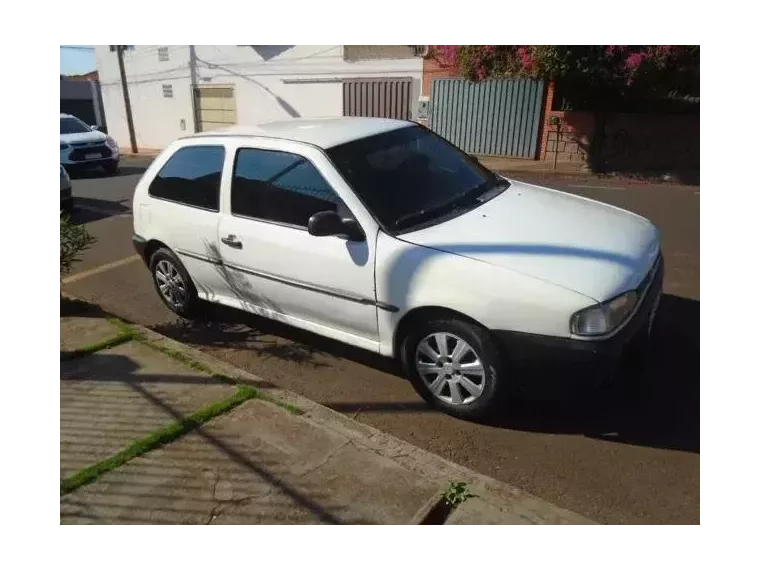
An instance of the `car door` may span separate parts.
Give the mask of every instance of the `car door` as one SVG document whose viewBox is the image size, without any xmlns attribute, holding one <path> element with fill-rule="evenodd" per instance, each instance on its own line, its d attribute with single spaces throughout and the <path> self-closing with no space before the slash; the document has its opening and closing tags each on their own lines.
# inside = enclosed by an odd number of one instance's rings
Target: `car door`
<svg viewBox="0 0 760 570">
<path fill-rule="evenodd" d="M 202 298 L 213 300 L 224 284 L 217 264 L 209 263 L 209 258 L 219 258 L 217 241 L 220 213 L 220 190 L 226 150 L 222 144 L 213 144 L 204 140 L 204 144 L 188 144 L 168 153 L 168 157 L 151 180 L 147 190 L 149 199 L 140 201 L 135 217 L 137 233 L 145 228 L 146 237 L 163 242 L 180 257 Z"/>
<path fill-rule="evenodd" d="M 376 227 L 321 151 L 298 143 L 262 141 L 255 146 L 242 146 L 237 149 L 219 230 L 223 263 L 228 276 L 229 293 L 249 310 L 373 350 L 377 349 L 377 312 L 375 300 L 374 263 Z M 326 210 L 334 211 L 343 217 L 353 217 L 363 228 L 367 238 L 359 242 L 336 236 L 315 237 L 307 232 L 307 223 L 312 214 Z"/>
</svg>

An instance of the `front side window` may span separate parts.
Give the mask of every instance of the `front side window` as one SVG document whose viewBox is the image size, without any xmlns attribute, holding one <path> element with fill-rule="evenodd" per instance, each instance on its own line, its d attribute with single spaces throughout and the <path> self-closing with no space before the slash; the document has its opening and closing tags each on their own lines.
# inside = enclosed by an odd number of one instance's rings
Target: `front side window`
<svg viewBox="0 0 760 570">
<path fill-rule="evenodd" d="M 357 195 L 385 228 L 392 232 L 409 231 L 423 224 L 436 223 L 474 208 L 508 186 L 508 182 L 498 177 L 450 143 L 426 128 L 419 126 L 410 126 L 350 142 L 327 150 L 327 154 Z"/>
<path fill-rule="evenodd" d="M 301 156 L 286 152 L 247 148 L 243 148 L 238 151 L 235 163 L 231 191 L 231 214 L 301 227 L 306 227 L 309 219 L 315 213 L 328 210 L 342 213 L 343 207 L 341 200 L 316 168 L 309 160 Z"/>
<path fill-rule="evenodd" d="M 189 146 L 177 150 L 164 165 L 151 183 L 149 189 L 149 195 L 191 206 L 215 211 L 219 211 L 219 200 L 221 177 L 224 160 L 224 148 L 220 146 Z"/>
</svg>

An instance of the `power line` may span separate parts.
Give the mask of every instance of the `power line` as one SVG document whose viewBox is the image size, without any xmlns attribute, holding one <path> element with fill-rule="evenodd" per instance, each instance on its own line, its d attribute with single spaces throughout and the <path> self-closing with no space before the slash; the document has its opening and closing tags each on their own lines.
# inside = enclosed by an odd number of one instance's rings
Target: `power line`
<svg viewBox="0 0 760 570">
<path fill-rule="evenodd" d="M 95 49 L 94 46 L 83 46 L 65 45 L 61 45 L 60 48 L 61 49 L 86 50 L 91 51 Z"/>
</svg>

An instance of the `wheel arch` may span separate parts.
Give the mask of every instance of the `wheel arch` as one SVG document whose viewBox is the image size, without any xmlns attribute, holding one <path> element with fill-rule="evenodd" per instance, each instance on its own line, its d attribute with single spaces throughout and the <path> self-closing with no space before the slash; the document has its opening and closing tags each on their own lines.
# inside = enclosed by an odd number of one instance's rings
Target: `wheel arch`
<svg viewBox="0 0 760 570">
<path fill-rule="evenodd" d="M 154 253 L 160 249 L 163 248 L 167 249 L 173 253 L 174 253 L 172 249 L 164 243 L 159 240 L 151 239 L 146 244 L 142 254 L 143 259 L 146 265 L 150 267 L 150 261 Z"/>
<path fill-rule="evenodd" d="M 403 340 L 415 324 L 429 320 L 444 318 L 456 318 L 475 325 L 487 330 L 488 328 L 477 320 L 461 312 L 442 306 L 429 305 L 414 308 L 404 314 L 395 328 L 393 338 L 393 357 L 398 358 L 401 354 L 401 348 Z"/>
</svg>

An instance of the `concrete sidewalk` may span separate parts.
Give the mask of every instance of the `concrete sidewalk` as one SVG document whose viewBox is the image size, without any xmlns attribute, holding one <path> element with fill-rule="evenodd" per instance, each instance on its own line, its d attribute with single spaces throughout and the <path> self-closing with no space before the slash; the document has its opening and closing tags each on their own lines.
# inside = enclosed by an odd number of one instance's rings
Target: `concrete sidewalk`
<svg viewBox="0 0 760 570">
<path fill-rule="evenodd" d="M 582 175 L 593 175 L 584 163 L 576 162 L 560 162 L 555 165 L 552 160 L 547 161 L 519 158 L 488 156 L 479 156 L 478 161 L 489 169 L 493 171 L 505 173 L 515 173 L 519 172 L 528 173 L 563 174 Z"/>
<path fill-rule="evenodd" d="M 120 155 L 123 157 L 148 157 L 153 158 L 162 152 L 162 149 L 151 148 L 143 147 L 138 147 L 138 153 L 133 153 L 130 147 L 120 147 Z"/>
<path fill-rule="evenodd" d="M 297 395 L 279 389 L 254 376 L 141 327 L 129 325 L 140 338 L 124 337 L 124 330 L 91 304 L 62 302 L 61 331 L 61 481 L 122 451 L 135 441 L 237 392 L 237 385 L 254 386 L 260 394 L 170 442 L 153 449 L 101 474 L 97 479 L 61 496 L 61 522 L 77 524 L 271 524 L 275 523 L 392 524 L 594 524 L 584 518 L 415 447 Z M 476 494 L 454 510 L 441 509 L 440 495 L 452 482 L 467 482 L 469 492 Z"/>
</svg>

